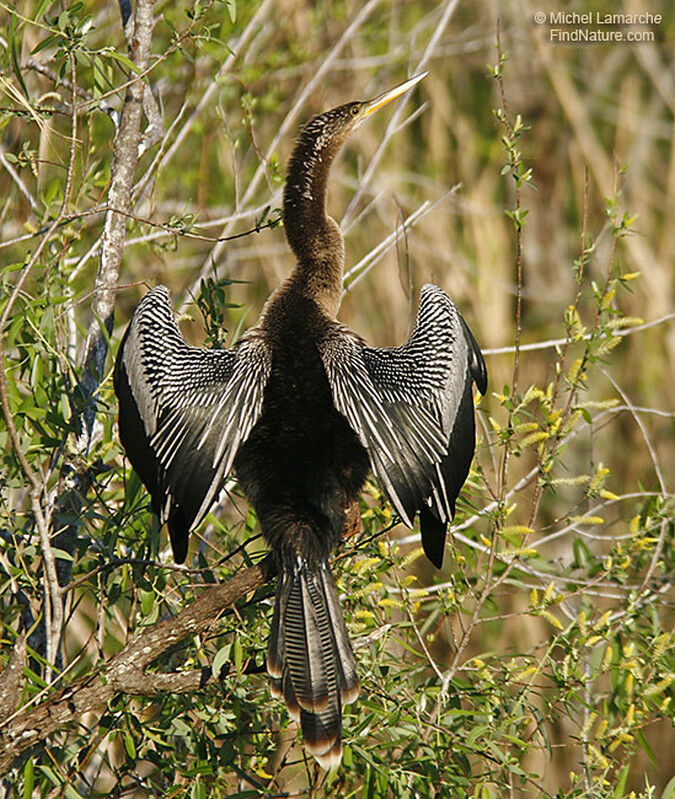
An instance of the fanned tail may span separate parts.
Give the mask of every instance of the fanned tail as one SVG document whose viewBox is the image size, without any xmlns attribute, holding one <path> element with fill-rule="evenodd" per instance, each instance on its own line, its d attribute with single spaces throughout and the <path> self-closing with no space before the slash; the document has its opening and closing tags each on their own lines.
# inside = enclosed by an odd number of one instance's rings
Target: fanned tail
<svg viewBox="0 0 675 799">
<path fill-rule="evenodd" d="M 342 704 L 354 701 L 359 694 L 359 684 L 353 652 L 332 576 L 326 561 L 314 566 L 299 558 L 294 566 L 281 568 L 268 650 L 268 671 L 272 679 L 272 693 L 279 697 L 283 696 L 292 717 L 300 723 L 307 749 L 325 770 L 338 766 L 342 755 Z"/>
</svg>

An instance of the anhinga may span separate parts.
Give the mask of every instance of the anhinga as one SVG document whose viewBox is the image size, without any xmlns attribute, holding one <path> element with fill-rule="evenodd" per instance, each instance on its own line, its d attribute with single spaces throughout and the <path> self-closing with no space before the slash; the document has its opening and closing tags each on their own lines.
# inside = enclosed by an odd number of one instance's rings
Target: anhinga
<svg viewBox="0 0 675 799">
<path fill-rule="evenodd" d="M 162 523 L 167 522 L 175 560 L 180 563 L 186 558 L 189 533 L 203 520 L 231 469 L 254 508 L 277 564 L 279 576 L 267 664 L 274 694 L 283 696 L 291 714 L 300 722 L 307 748 L 326 769 L 340 763 L 342 704 L 353 701 L 360 690 L 355 661 L 328 561 L 342 536 L 346 510 L 356 499 L 371 468 L 406 526 L 411 526 L 418 511 L 424 552 L 437 567 L 441 567 L 447 522 L 454 516 L 455 500 L 468 473 L 476 441 L 471 382 L 484 394 L 488 377 L 480 349 L 454 304 L 438 286 L 423 286 L 415 328 L 405 345 L 386 349 L 372 348 L 335 318 L 343 295 L 344 245 L 339 225 L 325 212 L 326 184 L 330 166 L 349 134 L 374 112 L 412 87 L 425 75 L 419 75 L 369 102 L 351 102 L 314 117 L 302 130 L 289 163 L 283 202 L 285 234 L 298 262 L 290 276 L 269 298 L 256 325 L 230 349 L 211 350 L 188 346 L 176 326 L 166 287 L 155 287 L 140 302 L 120 346 L 115 369 L 115 388 L 119 401 L 119 435 L 132 464 L 152 496 L 152 507 Z"/>
</svg>

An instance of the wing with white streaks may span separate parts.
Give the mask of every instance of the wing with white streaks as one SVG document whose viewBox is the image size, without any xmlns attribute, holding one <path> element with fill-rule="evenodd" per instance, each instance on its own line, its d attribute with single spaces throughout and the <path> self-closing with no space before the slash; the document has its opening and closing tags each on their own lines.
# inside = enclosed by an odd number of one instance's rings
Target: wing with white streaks
<svg viewBox="0 0 675 799">
<path fill-rule="evenodd" d="M 422 539 L 426 554 L 436 566 L 442 563 L 446 525 L 454 515 L 456 498 L 468 474 L 475 446 L 475 425 L 471 385 L 475 381 L 482 394 L 486 391 L 487 375 L 480 349 L 454 304 L 440 288 L 427 284 L 422 289 L 418 314 L 414 330 L 405 346 L 387 349 L 370 348 L 341 328 L 322 343 L 321 352 L 337 409 L 343 413 L 369 453 L 372 469 L 404 522 L 411 527 L 416 511 L 420 512 Z"/>
<path fill-rule="evenodd" d="M 176 562 L 183 562 L 187 551 L 188 534 L 207 513 L 231 467 L 239 446 L 245 441 L 260 415 L 264 390 L 270 370 L 270 356 L 267 344 L 260 335 L 249 334 L 230 350 L 207 349 L 188 346 L 177 328 L 166 287 L 158 286 L 150 291 L 138 306 L 118 351 L 114 374 L 115 390 L 119 400 L 119 419 L 120 437 L 131 463 L 152 496 L 153 508 L 162 523 L 167 521 Z"/>
</svg>

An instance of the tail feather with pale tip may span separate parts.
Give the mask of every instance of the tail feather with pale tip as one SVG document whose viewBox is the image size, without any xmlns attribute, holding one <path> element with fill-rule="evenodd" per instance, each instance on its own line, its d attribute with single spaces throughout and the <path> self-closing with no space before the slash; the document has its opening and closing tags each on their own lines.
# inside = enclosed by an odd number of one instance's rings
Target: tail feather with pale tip
<svg viewBox="0 0 675 799">
<path fill-rule="evenodd" d="M 274 696 L 283 697 L 291 715 L 300 724 L 307 749 L 325 770 L 339 765 L 342 753 L 342 704 L 354 701 L 359 694 L 359 682 L 353 653 L 332 575 L 325 561 L 314 569 L 300 559 L 291 570 L 281 570 L 268 650 L 268 671 L 271 677 L 271 691 Z"/>
</svg>

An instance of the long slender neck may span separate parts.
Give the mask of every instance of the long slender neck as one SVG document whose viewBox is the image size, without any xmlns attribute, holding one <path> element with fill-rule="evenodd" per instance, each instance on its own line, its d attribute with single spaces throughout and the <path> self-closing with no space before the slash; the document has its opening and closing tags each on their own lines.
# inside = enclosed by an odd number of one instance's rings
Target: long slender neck
<svg viewBox="0 0 675 799">
<path fill-rule="evenodd" d="M 310 295 L 332 316 L 337 313 L 342 293 L 342 282 L 344 259 L 344 246 L 342 234 L 336 222 L 326 214 L 325 204 L 327 179 L 330 167 L 343 142 L 341 137 L 327 136 L 320 116 L 313 119 L 301 133 L 289 163 L 283 201 L 283 214 L 286 237 L 297 258 L 297 266 L 289 281 L 292 286 Z"/>
</svg>

